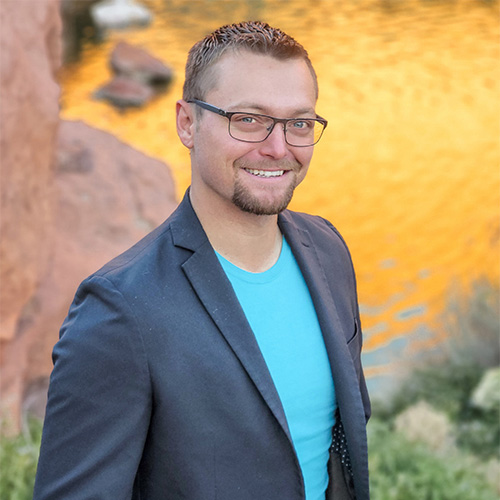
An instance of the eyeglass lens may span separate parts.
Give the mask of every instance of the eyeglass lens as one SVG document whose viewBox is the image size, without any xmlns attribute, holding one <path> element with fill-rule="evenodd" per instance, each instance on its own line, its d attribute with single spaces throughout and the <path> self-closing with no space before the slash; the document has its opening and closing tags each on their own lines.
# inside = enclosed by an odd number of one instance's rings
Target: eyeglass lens
<svg viewBox="0 0 500 500">
<path fill-rule="evenodd" d="M 272 118 L 263 115 L 239 113 L 234 113 L 229 122 L 229 133 L 235 139 L 248 142 L 260 142 L 266 139 L 272 128 L 274 122 Z M 313 145 L 318 141 L 322 134 L 324 126 L 321 122 L 313 119 L 299 119 L 297 120 L 289 120 L 286 122 L 285 133 L 286 140 L 290 145 L 301 146 Z"/>
</svg>

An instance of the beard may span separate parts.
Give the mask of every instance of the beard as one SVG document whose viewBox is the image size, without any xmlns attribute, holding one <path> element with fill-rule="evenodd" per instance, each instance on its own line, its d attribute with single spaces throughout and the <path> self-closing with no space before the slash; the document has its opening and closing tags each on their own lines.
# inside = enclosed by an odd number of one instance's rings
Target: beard
<svg viewBox="0 0 500 500">
<path fill-rule="evenodd" d="M 271 192 L 267 200 L 255 195 L 237 175 L 232 200 L 233 204 L 242 211 L 256 215 L 277 215 L 286 209 L 293 197 L 294 191 L 298 184 L 298 173 L 301 167 L 299 163 L 295 161 L 285 160 L 279 160 L 255 162 L 250 163 L 240 160 L 236 160 L 234 164 L 236 171 L 247 168 L 251 169 L 262 170 L 271 167 L 287 171 L 286 175 L 291 177 L 289 184 L 283 192 L 279 193 Z"/>
</svg>

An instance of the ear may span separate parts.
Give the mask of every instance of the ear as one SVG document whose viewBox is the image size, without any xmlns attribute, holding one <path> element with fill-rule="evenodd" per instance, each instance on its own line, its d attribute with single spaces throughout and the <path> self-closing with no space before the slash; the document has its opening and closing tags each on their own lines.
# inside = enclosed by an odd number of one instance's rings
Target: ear
<svg viewBox="0 0 500 500">
<path fill-rule="evenodd" d="M 181 141 L 188 149 L 192 149 L 194 144 L 194 132 L 195 126 L 192 106 L 184 100 L 180 99 L 176 104 L 176 123 L 178 135 Z"/>
</svg>

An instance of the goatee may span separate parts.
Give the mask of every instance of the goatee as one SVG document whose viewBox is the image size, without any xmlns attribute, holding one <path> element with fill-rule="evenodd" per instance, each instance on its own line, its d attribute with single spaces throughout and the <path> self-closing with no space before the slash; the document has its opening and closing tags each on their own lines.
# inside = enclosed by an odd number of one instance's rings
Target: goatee
<svg viewBox="0 0 500 500">
<path fill-rule="evenodd" d="M 280 213 L 287 208 L 293 196 L 295 188 L 298 185 L 297 174 L 301 167 L 297 161 L 283 160 L 264 161 L 256 163 L 245 162 L 241 160 L 236 160 L 235 165 L 236 170 L 243 169 L 266 170 L 271 168 L 286 171 L 286 176 L 293 176 L 285 191 L 278 196 L 272 196 L 270 201 L 263 200 L 253 194 L 237 175 L 232 200 L 233 204 L 243 211 L 249 213 L 256 215 L 275 215 Z"/>
</svg>

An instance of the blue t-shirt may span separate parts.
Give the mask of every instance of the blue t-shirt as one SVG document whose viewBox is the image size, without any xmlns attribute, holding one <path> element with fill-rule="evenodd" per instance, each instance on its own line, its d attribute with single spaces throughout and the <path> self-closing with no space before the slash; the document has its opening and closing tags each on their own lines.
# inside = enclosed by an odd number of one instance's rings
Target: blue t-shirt
<svg viewBox="0 0 500 500">
<path fill-rule="evenodd" d="M 336 400 L 331 370 L 322 334 L 309 291 L 289 246 L 283 237 L 282 251 L 276 264 L 264 273 L 253 273 L 243 270 L 217 254 L 222 266 L 232 285 L 258 343 L 280 397 L 304 479 L 307 500 L 324 500 L 328 479 L 327 467 Z"/>
</svg>

